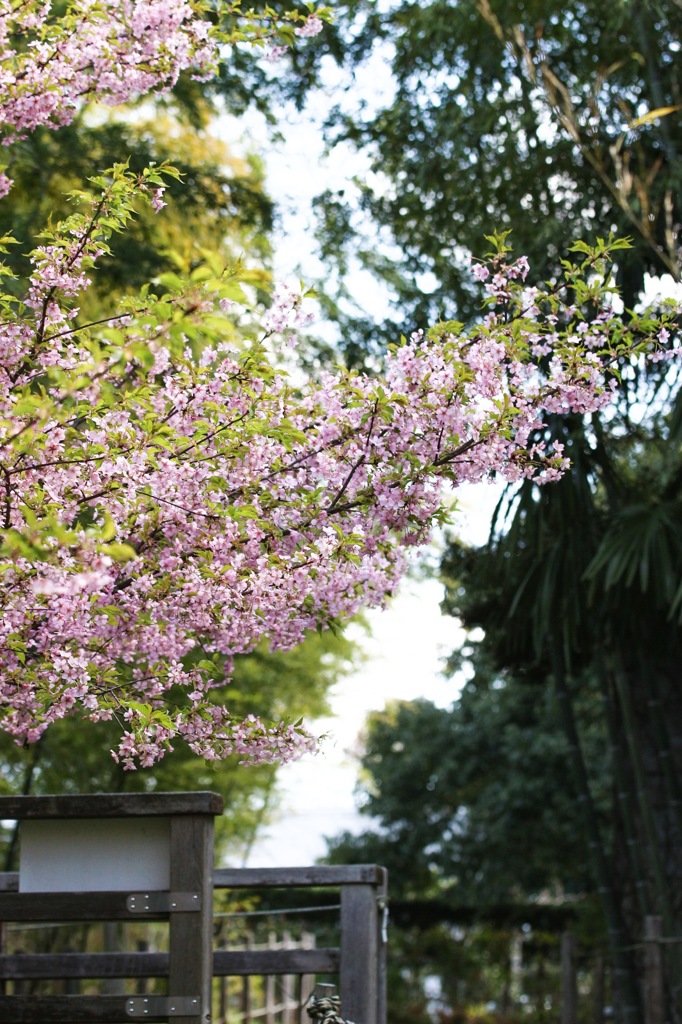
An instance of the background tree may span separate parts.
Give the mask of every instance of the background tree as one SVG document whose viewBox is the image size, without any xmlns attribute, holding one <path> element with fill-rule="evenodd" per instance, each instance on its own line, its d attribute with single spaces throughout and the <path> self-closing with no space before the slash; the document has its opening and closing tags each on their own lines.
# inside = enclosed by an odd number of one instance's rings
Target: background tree
<svg viewBox="0 0 682 1024">
<path fill-rule="evenodd" d="M 392 76 L 385 95 L 361 109 L 342 102 L 328 118 L 328 138 L 349 141 L 369 156 L 374 176 L 318 201 L 322 250 L 343 276 L 356 259 L 388 285 L 400 314 L 419 322 L 434 312 L 468 321 L 481 300 L 463 274 L 467 252 L 477 252 L 489 219 L 506 226 L 546 277 L 557 275 L 561 246 L 570 237 L 616 232 L 633 235 L 634 247 L 616 260 L 627 311 L 636 304 L 648 274 L 669 273 L 679 280 L 680 183 L 682 134 L 680 64 L 682 13 L 677 2 L 551 3 L 464 1 L 417 4 L 350 3 L 338 34 L 326 33 L 329 48 L 354 68 L 383 54 Z M 554 687 L 573 770 L 565 792 L 581 808 L 586 847 L 603 899 L 620 984 L 619 1011 L 623 1020 L 639 1020 L 636 959 L 622 953 L 642 938 L 646 913 L 662 914 L 668 936 L 679 935 L 680 833 L 678 785 L 682 703 L 673 678 L 679 655 L 679 404 L 677 376 L 625 371 L 618 414 L 547 419 L 539 435 L 566 443 L 574 468 L 561 483 L 541 493 L 528 484 L 507 497 L 489 548 L 468 556 L 453 547 L 443 567 L 452 584 L 447 607 L 470 625 L 482 626 L 486 635 L 476 656 L 515 687 L 519 676 Z M 602 764 L 586 742 L 593 716 L 585 714 L 601 700 L 602 732 L 609 737 L 615 796 L 606 823 L 597 812 Z M 370 352 L 371 322 L 344 307 L 348 357 L 360 361 Z M 680 1015 L 680 964 L 670 946 L 668 1013 Z"/>
<path fill-rule="evenodd" d="M 168 184 L 163 218 L 141 204 L 127 231 L 117 241 L 116 254 L 101 258 L 79 313 L 84 323 L 112 313 L 122 296 L 132 294 L 163 272 L 191 270 L 203 261 L 207 252 L 244 264 L 240 277 L 257 287 L 257 301 L 268 302 L 273 205 L 265 190 L 261 159 L 254 153 L 237 159 L 225 144 L 211 134 L 210 112 L 207 108 L 202 126 L 189 122 L 181 105 L 157 104 L 152 118 L 139 111 L 118 109 L 116 115 L 101 109 L 83 111 L 72 123 L 57 132 L 44 127 L 10 147 L 7 169 L 14 181 L 11 201 L 0 205 L 0 231 L 22 239 L 37 237 L 49 220 L 65 216 L 69 210 L 68 194 L 104 167 L 110 167 L 124 155 L 135 174 L 148 166 L 173 160 L 180 177 Z M 20 294 L 31 271 L 27 250 L 18 247 L 7 254 L 6 263 L 17 276 L 13 286 Z"/>
<path fill-rule="evenodd" d="M 235 298 L 243 295 L 237 280 L 250 286 L 257 302 L 270 301 L 270 236 L 274 208 L 264 189 L 262 162 L 255 153 L 238 159 L 210 132 L 216 112 L 194 82 L 182 79 L 175 99 L 148 101 L 142 109 L 85 108 L 73 122 L 56 133 L 43 127 L 9 148 L 7 170 L 14 182 L 11 201 L 0 204 L 0 233 L 27 239 L 38 235 L 47 221 L 69 213 L 67 194 L 99 170 L 126 156 L 133 172 L 173 159 L 182 180 L 169 182 L 163 218 L 143 206 L 116 246 L 116 255 L 102 258 L 80 310 L 80 322 L 96 321 L 113 312 L 123 296 L 132 294 L 163 272 L 189 272 L 204 261 L 207 252 L 242 264 L 235 278 Z M 244 773 L 236 756 L 211 767 L 181 747 L 153 772 L 129 773 L 111 759 L 110 748 L 116 746 L 117 726 L 64 719 L 33 747 L 20 747 L 6 735 L 0 738 L 4 792 L 41 793 L 166 789 L 217 788 L 225 797 L 226 813 L 218 824 L 219 849 L 233 858 L 246 856 L 258 830 L 268 822 L 276 791 L 277 765 L 262 765 Z M 348 666 L 356 651 L 342 636 L 329 633 L 309 635 L 301 647 L 289 652 L 270 651 L 266 646 L 238 660 L 227 692 L 215 689 L 214 701 L 228 701 L 243 718 L 250 712 L 272 721 L 285 718 L 313 720 L 327 711 L 328 690 Z M 17 276 L 13 284 L 19 295 L 32 269 L 24 248 L 7 253 L 7 264 Z M 8 869 L 14 864 L 14 833 L 9 833 L 1 856 Z M 226 321 L 235 339 L 250 328 L 243 319 L 238 327 Z"/>
<path fill-rule="evenodd" d="M 450 1020 L 469 1019 L 467 1007 L 493 1002 L 503 1014 L 512 1010 L 512 990 L 528 999 L 524 1011 L 543 1016 L 549 999 L 555 1015 L 559 997 L 557 955 L 560 932 L 569 925 L 581 935 L 584 956 L 605 942 L 592 875 L 584 855 L 584 843 L 575 823 L 575 797 L 564 785 L 568 752 L 551 690 L 490 673 L 478 657 L 475 672 L 450 710 L 423 700 L 393 705 L 369 718 L 361 761 L 360 810 L 371 819 L 372 830 L 357 836 L 343 835 L 330 842 L 329 858 L 336 863 L 375 860 L 388 866 L 391 884 L 392 954 L 391 1011 L 400 1017 L 401 1007 L 424 1004 L 424 979 L 438 976 L 444 1011 Z M 593 764 L 602 763 L 599 817 L 603 821 L 610 797 L 610 780 L 602 724 L 587 699 L 583 710 L 592 723 L 588 735 Z M 510 973 L 511 952 L 523 938 L 524 973 L 513 979 Z"/>
<path fill-rule="evenodd" d="M 556 274 L 566 241 L 582 237 L 633 235 L 635 248 L 619 260 L 619 278 L 626 306 L 634 304 L 647 274 L 679 273 L 680 154 L 682 150 L 681 11 L 675 0 L 630 0 L 607 6 L 595 2 L 542 0 L 436 0 L 432 2 L 379 4 L 373 0 L 355 0 L 335 6 L 335 26 L 326 27 L 319 46 L 299 56 L 309 76 L 326 53 L 351 72 L 372 61 L 374 82 L 386 81 L 371 98 L 356 97 L 351 88 L 330 111 L 326 128 L 329 144 L 345 141 L 368 157 L 372 173 L 338 191 L 317 198 L 322 255 L 341 277 L 359 264 L 384 282 L 394 302 L 395 320 L 414 327 L 437 318 L 469 320 L 480 306 L 480 296 L 467 277 L 467 252 L 479 253 L 490 224 L 513 229 L 514 245 L 526 253 L 541 277 Z M 379 333 L 371 317 L 351 304 L 344 286 L 330 297 L 330 310 L 343 318 L 342 342 L 352 360 L 379 351 L 392 326 Z"/>
<path fill-rule="evenodd" d="M 560 446 L 526 445 L 543 403 L 552 411 L 598 408 L 607 400 L 600 388 L 636 334 L 642 353 L 668 340 L 662 320 L 634 319 L 627 330 L 601 303 L 611 278 L 607 259 L 624 245 L 580 249 L 586 260 L 564 264 L 566 283 L 547 290 L 531 307 L 522 283 L 528 264 L 510 260 L 502 235 L 494 237 L 489 315 L 469 333 L 451 321 L 412 338 L 393 355 L 384 386 L 364 376 L 339 375 L 303 391 L 285 385 L 261 346 L 224 358 L 226 273 L 221 260 L 191 271 L 188 281 L 165 273 L 134 301 L 124 300 L 118 326 L 64 325 L 78 314 L 73 305 L 114 232 L 125 229 L 139 200 L 159 211 L 167 168 L 136 172 L 120 165 L 93 180 L 96 193 L 79 192 L 80 211 L 45 233 L 49 244 L 36 248 L 26 302 L 4 295 L 6 342 L 5 386 L 4 545 L 8 609 L 5 678 L 6 728 L 34 740 L 79 702 L 94 719 L 119 714 L 132 725 L 119 750 L 126 763 L 157 759 L 177 731 L 199 752 L 216 756 L 236 742 L 244 752 L 257 747 L 258 759 L 282 753 L 299 735 L 263 732 L 259 723 L 235 725 L 225 709 L 205 700 L 205 691 L 224 679 L 234 652 L 252 649 L 264 634 L 280 645 L 292 645 L 313 625 L 322 626 L 366 601 L 380 601 L 404 569 L 400 548 L 420 543 L 439 507 L 435 479 L 477 479 L 492 472 L 553 479 L 564 469 Z M 21 67 L 3 111 L 17 132 L 73 117 L 73 67 L 60 64 L 68 47 L 75 60 L 77 97 L 97 89 L 94 57 L 73 50 L 73 33 L 97 53 L 108 30 L 120 44 L 120 26 L 110 23 L 92 36 L 90 23 L 77 21 L 74 8 L 57 21 L 37 21 L 42 46 L 57 47 L 48 85 L 28 75 L 34 49 L 6 53 L 8 65 Z M 264 321 L 267 334 L 287 326 L 300 301 L 290 294 Z M 149 86 L 134 47 L 123 92 Z M 200 54 L 208 32 L 191 23 L 164 27 L 191 33 Z M 48 87 L 66 88 L 61 114 Z M 155 35 L 148 61 L 165 60 Z M 26 106 L 24 91 L 49 105 Z M 491 276 L 488 266 L 476 265 L 478 280 Z M 158 696 L 168 692 L 172 717 Z M 549 344 L 556 357 L 544 363 Z"/>
<path fill-rule="evenodd" d="M 574 800 L 563 784 L 567 753 L 551 693 L 510 685 L 501 678 L 485 679 L 480 672 L 466 686 L 456 705 L 447 711 L 422 700 L 393 706 L 370 717 L 362 759 L 361 810 L 380 826 L 385 861 L 400 892 L 427 895 L 431 889 L 457 905 L 481 908 L 543 897 L 580 897 L 592 887 L 581 838 L 572 826 Z M 597 725 L 592 745 L 603 761 L 603 738 Z M 606 776 L 601 801 L 603 806 L 610 788 Z M 418 820 L 413 815 L 414 806 L 423 808 Z"/>
<path fill-rule="evenodd" d="M 452 550 L 444 566 L 457 584 L 449 591 L 448 610 L 485 629 L 481 649 L 493 663 L 513 673 L 531 665 L 546 685 L 553 685 L 570 749 L 574 792 L 579 800 L 594 873 L 602 893 L 614 954 L 641 939 L 646 914 L 661 915 L 667 935 L 677 935 L 680 914 L 679 805 L 678 781 L 682 707 L 673 667 L 679 662 L 680 627 L 679 608 L 680 522 L 678 414 L 661 412 L 627 431 L 603 431 L 597 418 L 588 433 L 575 424 L 565 426 L 574 463 L 570 475 L 545 496 L 524 487 L 510 508 L 506 529 L 495 535 L 486 549 L 461 559 Z M 609 830 L 600 826 L 594 807 L 594 789 L 603 771 L 584 747 L 584 721 L 577 704 L 587 692 L 599 694 L 604 725 L 609 737 L 614 784 Z M 679 998 L 677 950 L 672 946 L 668 955 L 671 1008 Z M 622 970 L 635 971 L 634 964 L 621 963 Z"/>
<path fill-rule="evenodd" d="M 169 181 L 163 218 L 141 203 L 126 232 L 117 239 L 116 254 L 100 258 L 91 288 L 82 297 L 78 323 L 97 321 L 114 312 L 121 300 L 165 272 L 192 272 L 209 254 L 240 265 L 233 279 L 235 298 L 245 297 L 240 284 L 245 284 L 253 302 L 270 302 L 270 238 L 274 206 L 265 191 L 262 164 L 255 152 L 236 159 L 225 144 L 211 134 L 216 110 L 203 95 L 198 83 L 186 78 L 179 82 L 174 97 L 147 99 L 142 107 L 133 102 L 112 112 L 105 107 L 86 107 L 58 133 L 43 126 L 6 149 L 6 170 L 13 180 L 11 200 L 0 203 L 0 234 L 26 239 L 38 236 L 47 223 L 70 213 L 68 194 L 100 170 L 127 156 L 131 170 L 141 175 L 145 167 L 173 159 L 182 179 Z M 247 773 L 239 768 L 237 756 L 210 767 L 181 746 L 156 772 L 130 774 L 113 761 L 109 749 L 116 746 L 116 726 L 64 719 L 35 746 L 21 747 L 3 733 L 0 775 L 3 792 L 42 793 L 166 789 L 218 788 L 225 796 L 226 814 L 217 827 L 221 849 L 234 857 L 245 857 L 258 829 L 267 822 L 276 789 L 277 765 L 262 765 Z M 343 637 L 330 633 L 309 635 L 300 648 L 287 652 L 270 651 L 266 644 L 239 660 L 227 694 L 216 688 L 215 701 L 227 700 L 244 718 L 250 711 L 269 721 L 286 717 L 314 719 L 327 711 L 326 694 L 357 652 Z M 24 292 L 32 269 L 25 246 L 6 253 L 6 265 L 16 276 L 9 282 L 18 296 Z M 243 316 L 238 324 L 225 321 L 235 340 L 252 332 L 248 319 Z M 14 864 L 14 833 L 9 833 L 0 855 L 8 869 Z"/>
</svg>

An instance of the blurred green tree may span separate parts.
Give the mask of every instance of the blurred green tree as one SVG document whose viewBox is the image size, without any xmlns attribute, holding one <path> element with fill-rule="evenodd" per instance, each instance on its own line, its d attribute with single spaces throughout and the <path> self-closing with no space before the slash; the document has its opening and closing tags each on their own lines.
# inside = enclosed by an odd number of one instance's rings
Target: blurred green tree
<svg viewBox="0 0 682 1024">
<path fill-rule="evenodd" d="M 116 240 L 115 255 L 101 260 L 81 318 L 95 320 L 112 311 L 121 295 L 133 293 L 164 271 L 190 267 L 201 262 L 206 251 L 218 253 L 232 262 L 243 260 L 245 267 L 242 276 L 259 289 L 259 300 L 267 300 L 274 207 L 265 189 L 262 160 L 255 154 L 237 158 L 225 143 L 211 134 L 209 122 L 200 131 L 163 108 L 153 115 L 84 111 L 76 121 L 57 132 L 42 128 L 9 149 L 8 173 L 15 179 L 11 200 L 0 207 L 0 230 L 24 239 L 37 237 L 50 218 L 57 219 L 68 211 L 68 193 L 98 171 L 126 158 L 133 170 L 141 171 L 151 163 L 172 162 L 181 173 L 181 180 L 170 183 L 166 195 L 167 205 L 160 215 L 143 208 L 129 230 Z M 15 287 L 20 288 L 29 265 L 21 248 L 9 252 L 7 264 L 21 276 Z"/>
<path fill-rule="evenodd" d="M 593 0 L 433 0 L 420 3 L 347 0 L 335 7 L 336 26 L 327 26 L 318 46 L 298 54 L 297 100 L 304 103 L 303 84 L 330 58 L 341 63 L 349 77 L 371 67 L 375 92 L 359 95 L 350 87 L 330 109 L 325 127 L 329 145 L 342 141 L 364 154 L 370 170 L 340 191 L 327 191 L 318 198 L 320 249 L 342 284 L 329 298 L 329 308 L 343 319 L 343 343 L 351 360 L 379 352 L 381 344 L 396 332 L 392 324 L 379 336 L 370 317 L 351 307 L 345 277 L 351 268 L 363 267 L 384 282 L 394 302 L 395 318 L 404 332 L 440 319 L 469 320 L 481 306 L 468 274 L 468 253 L 478 254 L 492 228 L 512 228 L 515 249 L 526 254 L 537 277 L 549 277 L 557 271 L 563 248 L 574 238 L 632 234 L 636 245 L 618 264 L 626 307 L 634 304 L 648 274 L 679 273 L 682 124 L 682 12 L 676 0 L 623 0 L 606 6 Z"/>
<path fill-rule="evenodd" d="M 512 229 L 515 247 L 527 254 L 534 272 L 549 279 L 556 273 L 562 248 L 574 237 L 630 233 L 635 245 L 617 264 L 626 317 L 640 297 L 648 275 L 680 276 L 682 112 L 682 10 L 676 0 L 628 0 L 607 6 L 592 1 L 442 0 L 417 4 L 352 0 L 344 6 L 339 30 L 326 32 L 327 47 L 356 72 L 374 59 L 392 69 L 384 90 L 356 107 L 344 100 L 328 115 L 328 139 L 348 143 L 367 155 L 372 173 L 340 193 L 327 193 L 319 199 L 321 246 L 343 284 L 328 306 L 344 311 L 347 358 L 357 362 L 377 353 L 368 346 L 372 324 L 344 304 L 343 277 L 358 264 L 386 282 L 405 331 L 438 317 L 468 320 L 481 305 L 467 275 L 469 252 L 477 253 L 491 225 Z M 680 440 L 681 404 L 678 375 L 665 371 L 645 378 L 638 367 L 624 368 L 618 412 L 607 417 L 548 419 L 537 435 L 563 441 L 574 468 L 560 483 L 541 491 L 529 484 L 506 495 L 489 546 L 475 553 L 453 546 L 444 560 L 449 610 L 485 633 L 474 657 L 516 690 L 520 676 L 553 688 L 565 738 L 567 772 L 558 778 L 568 799 L 568 820 L 591 862 L 592 878 L 601 893 L 619 980 L 618 1007 L 624 1021 L 641 1020 L 636 963 L 625 950 L 642 939 L 647 914 L 662 915 L 666 936 L 679 935 L 682 885 L 680 795 L 682 712 L 676 669 L 680 658 Z M 613 774 L 613 798 L 605 821 L 600 810 L 604 764 L 587 737 L 596 713 Z M 669 1012 L 680 1014 L 680 952 L 671 944 L 667 956 Z M 487 714 L 481 705 L 478 729 L 483 741 Z"/>
<path fill-rule="evenodd" d="M 528 1002 L 525 1009 L 542 1017 L 545 1000 L 559 1001 L 558 950 L 560 932 L 569 925 L 581 935 L 583 957 L 604 941 L 593 877 L 584 855 L 584 843 L 574 820 L 575 794 L 565 784 L 568 750 L 550 689 L 487 671 L 478 657 L 475 672 L 452 707 L 444 710 L 424 700 L 394 704 L 369 718 L 359 786 L 361 811 L 371 819 L 372 830 L 357 836 L 345 834 L 330 842 L 329 859 L 339 862 L 375 861 L 388 865 L 391 893 L 392 938 L 389 994 L 391 1019 L 405 1019 L 419 1007 L 424 1014 L 428 991 L 436 977 L 444 1013 L 464 1014 L 468 1006 L 495 1002 L 501 1011 L 512 1009 L 512 987 L 521 985 Z M 600 814 L 602 819 L 609 803 L 610 775 L 602 724 L 586 699 L 580 708 L 590 721 L 589 734 L 594 763 L 603 765 Z M 524 981 L 510 976 L 510 952 L 524 937 Z M 473 644 L 465 656 L 474 657 Z"/>
</svg>

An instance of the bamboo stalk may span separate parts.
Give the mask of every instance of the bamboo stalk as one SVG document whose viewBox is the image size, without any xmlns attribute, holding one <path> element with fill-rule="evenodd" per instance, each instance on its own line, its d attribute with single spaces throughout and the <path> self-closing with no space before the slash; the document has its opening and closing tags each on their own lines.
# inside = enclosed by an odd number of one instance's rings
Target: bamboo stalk
<svg viewBox="0 0 682 1024">
<path fill-rule="evenodd" d="M 634 965 L 627 949 L 629 945 L 614 891 L 597 816 L 591 794 L 587 772 L 577 729 L 571 695 L 567 683 L 562 650 L 550 640 L 552 666 L 560 721 L 567 740 L 575 783 L 593 869 L 607 924 L 610 948 L 614 966 L 614 984 L 619 997 L 623 1024 L 640 1024 L 641 1017 Z"/>
<path fill-rule="evenodd" d="M 611 749 L 611 767 L 613 771 L 617 803 L 623 825 L 627 852 L 635 885 L 636 896 L 642 920 L 652 912 L 646 872 L 640 849 L 640 843 L 633 808 L 636 804 L 636 795 L 631 774 L 628 770 L 629 762 L 627 751 L 623 749 L 623 728 L 619 728 L 618 703 L 609 685 L 609 681 L 603 662 L 599 662 L 598 677 L 602 707 L 607 726 Z"/>
<path fill-rule="evenodd" d="M 662 922 L 660 916 L 647 916 L 645 923 L 645 937 L 646 941 L 645 964 L 645 1024 L 664 1024 L 665 1017 L 664 1006 L 663 961 L 660 941 L 662 937 Z"/>
<path fill-rule="evenodd" d="M 657 829 L 642 754 L 640 732 L 632 704 L 628 680 L 622 665 L 614 663 L 613 670 L 635 781 L 647 855 L 651 867 L 656 901 L 656 908 L 662 919 L 665 934 L 673 936 L 678 934 L 678 924 L 673 910 L 676 894 L 666 875 L 661 853 L 662 839 Z M 668 979 L 672 986 L 682 975 L 682 949 L 677 945 L 672 945 L 667 953 Z"/>
<path fill-rule="evenodd" d="M 645 845 L 653 877 L 657 911 L 661 914 L 666 932 L 675 935 L 675 922 L 671 908 L 673 894 L 669 892 L 661 855 L 661 841 L 657 831 L 650 800 L 642 755 L 640 738 L 630 694 L 627 677 L 621 666 L 613 665 L 613 672 L 631 764 L 635 780 L 637 797 L 644 833 Z"/>
<path fill-rule="evenodd" d="M 672 823 L 676 833 L 677 842 L 682 841 L 682 788 L 668 729 L 666 725 L 665 717 L 661 712 L 662 703 L 659 683 L 656 672 L 654 671 L 646 675 L 648 695 L 647 703 L 658 760 L 661 770 L 666 793 L 666 802 L 671 812 Z M 645 678 L 645 667 L 640 661 L 640 676 Z"/>
</svg>

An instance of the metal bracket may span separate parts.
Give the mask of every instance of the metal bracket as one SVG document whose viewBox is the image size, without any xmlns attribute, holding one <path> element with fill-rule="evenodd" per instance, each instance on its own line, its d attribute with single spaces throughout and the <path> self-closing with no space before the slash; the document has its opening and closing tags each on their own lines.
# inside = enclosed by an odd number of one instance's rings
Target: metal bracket
<svg viewBox="0 0 682 1024">
<path fill-rule="evenodd" d="M 138 1019 L 147 1016 L 167 1017 L 200 1015 L 201 1001 L 200 997 L 184 996 L 180 997 L 160 996 L 139 996 L 126 999 L 126 1013 L 128 1017 Z"/>
<path fill-rule="evenodd" d="M 201 898 L 199 892 L 181 892 L 153 891 L 142 893 L 133 893 L 127 896 L 126 903 L 127 910 L 132 913 L 150 913 L 189 912 L 201 910 Z"/>
<path fill-rule="evenodd" d="M 381 912 L 381 926 L 380 935 L 382 945 L 386 945 L 388 941 L 388 933 L 389 911 L 388 900 L 385 896 L 378 897 L 377 904 L 378 908 Z"/>
</svg>

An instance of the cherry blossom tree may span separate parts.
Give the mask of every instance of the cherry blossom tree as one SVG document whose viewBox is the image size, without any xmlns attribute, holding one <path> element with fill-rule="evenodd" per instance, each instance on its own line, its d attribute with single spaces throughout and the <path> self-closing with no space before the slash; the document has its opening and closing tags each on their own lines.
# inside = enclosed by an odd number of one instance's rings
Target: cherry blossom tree
<svg viewBox="0 0 682 1024">
<path fill-rule="evenodd" d="M 286 287 L 276 294 L 256 343 L 232 343 L 236 270 L 211 258 L 186 279 L 168 273 L 123 303 L 118 314 L 101 323 L 81 323 L 77 306 L 99 259 L 143 202 L 161 213 L 170 167 L 152 167 L 138 177 L 122 163 L 92 180 L 90 189 L 73 194 L 75 213 L 47 231 L 32 254 L 33 274 L 26 295 L 2 294 L 0 394 L 0 724 L 20 741 L 35 741 L 51 723 L 69 714 L 120 721 L 123 735 L 115 755 L 128 767 L 153 764 L 180 737 L 200 756 L 216 759 L 236 750 L 246 761 L 287 760 L 316 743 L 299 724 L 268 725 L 252 717 L 237 722 L 210 694 L 229 675 L 231 658 L 266 638 L 273 647 L 291 648 L 312 628 L 324 629 L 367 605 L 382 605 L 405 570 L 409 552 L 427 541 L 432 524 L 443 520 L 443 488 L 496 475 L 551 482 L 567 467 L 563 452 L 543 442 L 541 412 L 594 411 L 608 404 L 618 366 L 625 358 L 668 358 L 677 351 L 675 308 L 622 320 L 612 309 L 611 259 L 623 242 L 575 246 L 563 278 L 538 289 L 526 287 L 527 263 L 513 258 L 503 236 L 491 236 L 492 253 L 472 270 L 489 292 L 488 308 L 473 327 L 448 322 L 398 342 L 380 379 L 339 370 L 304 386 L 289 378 L 276 357 L 276 342 L 308 321 L 304 295 Z M 221 46 L 249 40 L 275 47 L 322 27 L 316 11 L 266 27 L 253 19 L 235 30 L 236 5 L 80 0 L 56 18 L 49 3 L 2 4 L 3 121 L 8 140 L 41 124 L 64 125 L 88 96 L 114 102 L 171 85 L 182 70 L 209 75 Z"/>
</svg>

